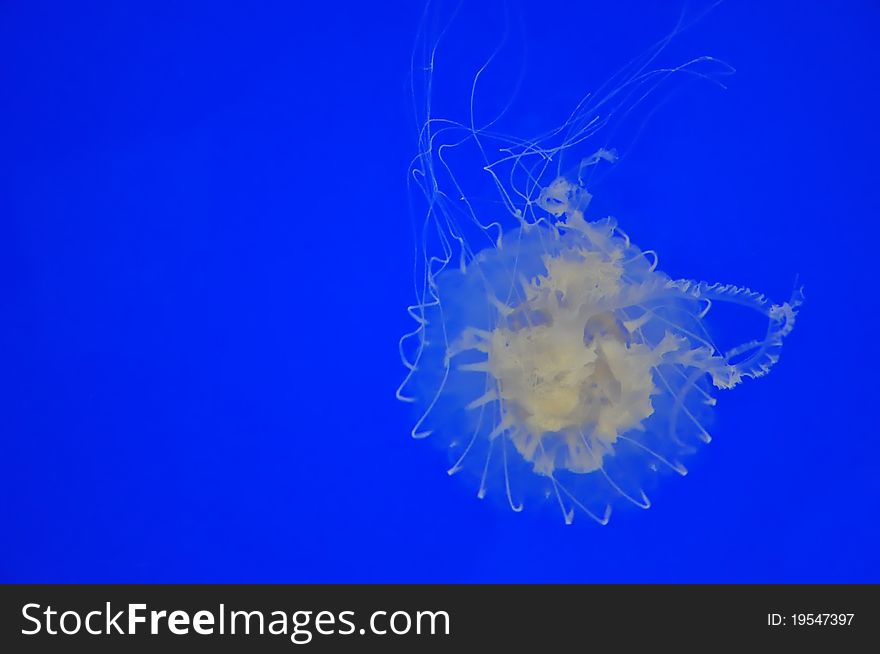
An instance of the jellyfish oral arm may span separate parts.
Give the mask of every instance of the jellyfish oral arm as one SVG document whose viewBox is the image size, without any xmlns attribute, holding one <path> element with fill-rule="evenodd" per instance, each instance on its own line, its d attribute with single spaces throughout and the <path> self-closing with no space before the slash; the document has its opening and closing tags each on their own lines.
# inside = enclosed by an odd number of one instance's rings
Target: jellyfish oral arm
<svg viewBox="0 0 880 654">
<path fill-rule="evenodd" d="M 764 338 L 751 340 L 729 349 L 723 353 L 724 366 L 714 368 L 710 371 L 715 385 L 720 388 L 732 388 L 745 378 L 757 378 L 767 374 L 778 361 L 784 338 L 792 331 L 800 307 L 804 299 L 803 287 L 795 287 L 789 300 L 781 304 L 773 304 L 764 295 L 747 288 L 726 284 L 713 284 L 690 280 L 677 280 L 669 283 L 671 287 L 677 289 L 683 296 L 690 299 L 732 303 L 754 310 L 767 318 L 768 322 Z"/>
</svg>

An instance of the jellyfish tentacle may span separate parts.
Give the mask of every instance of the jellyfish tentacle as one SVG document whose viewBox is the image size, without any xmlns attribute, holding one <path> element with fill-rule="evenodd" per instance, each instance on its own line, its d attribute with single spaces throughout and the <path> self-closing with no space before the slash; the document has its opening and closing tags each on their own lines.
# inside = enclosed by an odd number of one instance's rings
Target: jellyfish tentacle
<svg viewBox="0 0 880 654">
<path fill-rule="evenodd" d="M 445 389 L 450 373 L 450 363 L 447 356 L 442 363 L 442 377 L 425 409 L 411 430 L 411 437 L 418 440 L 431 436 L 432 430 L 422 428 L 439 401 Z M 444 352 L 449 350 L 449 342 L 442 302 L 438 300 L 436 305 L 440 318 L 439 323 L 441 327 L 442 340 L 445 345 Z M 419 357 L 422 351 L 429 344 L 423 328 L 419 348 Z M 411 369 L 404 382 L 405 385 L 415 371 Z"/>
<path fill-rule="evenodd" d="M 602 475 L 608 484 L 621 496 L 640 508 L 647 509 L 651 507 L 651 502 L 643 490 L 639 490 L 642 499 L 638 500 L 621 488 L 612 478 L 605 469 L 604 464 L 600 463 L 597 469 Z M 579 430 L 579 435 L 586 448 L 592 452 L 593 448 L 589 440 L 583 432 Z M 602 462 L 601 456 L 597 459 Z"/>
<path fill-rule="evenodd" d="M 418 365 L 427 342 L 425 336 L 425 327 L 427 323 L 425 316 L 426 310 L 439 305 L 439 299 L 429 302 L 422 302 L 407 307 L 407 313 L 418 324 L 415 328 L 403 334 L 398 341 L 398 350 L 401 361 L 407 370 L 407 374 L 397 388 L 395 395 L 398 400 L 409 403 L 415 402 L 415 397 L 406 394 L 405 390 L 417 369 Z M 406 353 L 407 344 L 413 339 L 418 339 L 415 354 L 411 357 Z"/>
<path fill-rule="evenodd" d="M 568 525 L 572 524 L 574 517 L 574 509 L 567 509 L 562 498 L 560 491 L 560 487 L 562 487 L 562 491 L 566 493 L 568 496 L 572 497 L 570 493 L 559 483 L 553 474 L 549 475 L 556 498 L 564 519 L 565 524 Z M 588 510 L 587 513 L 592 515 Z"/>
<path fill-rule="evenodd" d="M 515 512 L 521 512 L 523 509 L 523 502 L 518 503 L 514 502 L 511 488 L 510 473 L 509 475 L 508 461 L 507 446 L 506 439 L 502 439 L 502 452 L 504 475 L 506 496 L 511 510 Z"/>
<path fill-rule="evenodd" d="M 623 435 L 619 435 L 618 439 L 631 444 L 642 450 L 662 463 L 681 476 L 686 476 L 688 472 L 687 468 L 679 462 L 672 463 L 666 458 L 647 446 L 628 436 Z"/>
<path fill-rule="evenodd" d="M 685 400 L 690 391 L 696 387 L 696 383 L 704 376 L 705 372 L 702 368 L 696 368 L 675 395 L 674 404 L 670 415 L 669 426 L 669 432 L 671 437 L 677 438 L 678 428 L 678 421 L 679 415 L 683 412 L 689 417 L 697 428 L 696 436 L 702 441 L 707 444 L 711 442 L 712 438 L 702 425 L 691 413 L 685 406 Z"/>
<path fill-rule="evenodd" d="M 691 280 L 675 280 L 669 284 L 687 297 L 694 299 L 733 303 L 752 309 L 768 318 L 767 330 L 764 338 L 745 342 L 723 353 L 726 366 L 721 367 L 715 366 L 711 372 L 715 385 L 726 389 L 736 385 L 744 378 L 757 378 L 767 374 L 778 360 L 784 339 L 793 329 L 798 311 L 804 299 L 803 288 L 796 286 L 788 302 L 777 304 L 771 303 L 766 296 L 748 288 L 725 284 L 700 282 Z M 735 363 L 730 363 L 734 357 L 744 357 Z"/>
<path fill-rule="evenodd" d="M 624 498 L 629 501 L 634 505 L 645 510 L 649 509 L 652 505 L 650 500 L 643 490 L 640 490 L 641 499 L 639 500 L 633 497 L 619 486 L 602 466 L 599 470 L 609 485 Z"/>
<path fill-rule="evenodd" d="M 450 477 L 464 469 L 463 463 L 470 453 L 478 439 L 484 431 L 483 426 L 483 422 L 486 416 L 486 406 L 479 408 L 476 420 L 467 443 L 459 456 L 451 467 L 447 469 L 447 473 Z M 488 377 L 485 384 L 488 388 Z"/>
<path fill-rule="evenodd" d="M 602 517 L 599 516 L 587 507 L 552 474 L 550 478 L 553 484 L 554 489 L 557 493 L 557 497 L 565 515 L 567 515 L 566 524 L 572 524 L 575 510 L 571 509 L 568 514 L 565 514 L 565 509 L 560 495 L 560 491 L 571 500 L 575 507 L 580 508 L 583 512 L 600 525 L 607 525 L 610 519 L 611 511 L 611 504 L 606 504 Z"/>
<path fill-rule="evenodd" d="M 490 462 L 492 457 L 495 440 L 493 438 L 489 443 L 485 460 L 480 480 L 477 496 L 480 500 L 486 498 L 487 488 L 487 481 Z"/>
</svg>

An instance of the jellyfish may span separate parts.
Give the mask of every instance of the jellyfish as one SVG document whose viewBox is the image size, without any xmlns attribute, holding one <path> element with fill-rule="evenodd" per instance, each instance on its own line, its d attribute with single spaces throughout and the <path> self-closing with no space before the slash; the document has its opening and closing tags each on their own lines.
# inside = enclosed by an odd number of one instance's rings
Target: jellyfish
<svg viewBox="0 0 880 654">
<path fill-rule="evenodd" d="M 558 162 L 573 149 L 593 139 L 613 117 L 628 113 L 668 76 L 693 72 L 712 58 L 699 58 L 675 68 L 648 69 L 644 60 L 633 63 L 605 95 L 585 98 L 559 127 L 534 139 L 507 136 L 495 130 L 496 118 L 479 125 L 473 113 L 463 122 L 433 116 L 426 101 L 419 139 L 420 149 L 410 172 L 429 203 L 417 233 L 416 302 L 408 308 L 415 327 L 400 339 L 400 354 L 407 371 L 396 397 L 416 408 L 411 437 L 437 441 L 449 454 L 448 474 L 470 473 L 479 497 L 500 496 L 515 513 L 532 504 L 555 504 L 567 525 L 580 513 L 605 525 L 617 501 L 645 509 L 652 505 L 646 490 L 664 473 L 688 474 L 682 460 L 712 439 L 707 428 L 716 404 L 716 394 L 767 374 L 779 359 L 784 339 L 792 331 L 804 295 L 797 283 L 788 301 L 777 303 L 746 287 L 670 277 L 661 270 L 657 253 L 639 248 L 612 217 L 590 217 L 589 171 L 616 162 L 616 151 L 601 146 L 566 172 Z M 712 334 L 712 307 L 724 303 L 758 314 L 767 326 L 760 334 L 725 349 L 718 348 Z M 469 144 L 481 172 L 487 174 L 500 199 L 485 211 L 469 198 L 444 152 Z"/>
</svg>

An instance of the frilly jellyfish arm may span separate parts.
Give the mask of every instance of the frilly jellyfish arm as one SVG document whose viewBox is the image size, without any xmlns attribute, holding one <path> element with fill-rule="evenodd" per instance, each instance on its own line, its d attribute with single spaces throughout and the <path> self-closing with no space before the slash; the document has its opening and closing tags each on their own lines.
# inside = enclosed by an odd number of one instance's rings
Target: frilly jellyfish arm
<svg viewBox="0 0 880 654">
<path fill-rule="evenodd" d="M 724 352 L 722 357 L 726 365 L 716 367 L 710 371 L 714 384 L 720 388 L 732 388 L 745 378 L 757 378 L 767 374 L 779 358 L 784 339 L 793 329 L 799 308 L 804 299 L 803 288 L 799 286 L 795 288 L 789 301 L 781 304 L 773 304 L 762 294 L 744 287 L 690 280 L 677 280 L 669 283 L 686 297 L 711 302 L 725 302 L 740 305 L 756 311 L 768 319 L 767 330 L 764 338 L 747 341 Z"/>
</svg>

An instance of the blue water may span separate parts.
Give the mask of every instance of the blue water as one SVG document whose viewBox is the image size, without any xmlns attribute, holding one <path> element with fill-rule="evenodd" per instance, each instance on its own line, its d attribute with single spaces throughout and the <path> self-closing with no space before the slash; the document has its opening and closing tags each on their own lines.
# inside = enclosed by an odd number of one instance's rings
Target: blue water
<svg viewBox="0 0 880 654">
<path fill-rule="evenodd" d="M 421 9 L 417 3 L 176 3 L 6 3 L 0 12 L 0 227 L 2 383 L 0 406 L 0 581 L 187 581 L 595 581 L 880 582 L 878 495 L 876 264 L 880 95 L 879 7 L 868 0 L 843 3 L 725 2 L 669 46 L 662 65 L 709 53 L 738 69 L 723 89 L 696 82 L 662 95 L 629 157 L 594 190 L 601 210 L 614 213 L 639 246 L 656 249 L 668 274 L 748 285 L 784 301 L 799 273 L 808 301 L 773 373 L 719 397 L 711 443 L 689 461 L 689 477 L 663 479 L 649 511 L 618 511 L 608 526 L 564 525 L 554 514 L 506 512 L 475 498 L 476 489 L 445 474 L 447 461 L 436 447 L 409 439 L 412 415 L 393 395 L 402 375 L 396 339 L 410 324 L 412 236 L 405 172 L 416 147 L 407 76 Z M 546 70 L 586 92 L 670 30 L 679 10 L 635 2 L 547 2 L 511 7 L 531 81 Z M 491 10 L 461 14 L 457 39 L 437 63 L 448 78 L 470 79 Z M 522 99 L 507 123 L 528 125 L 542 105 Z"/>
</svg>

